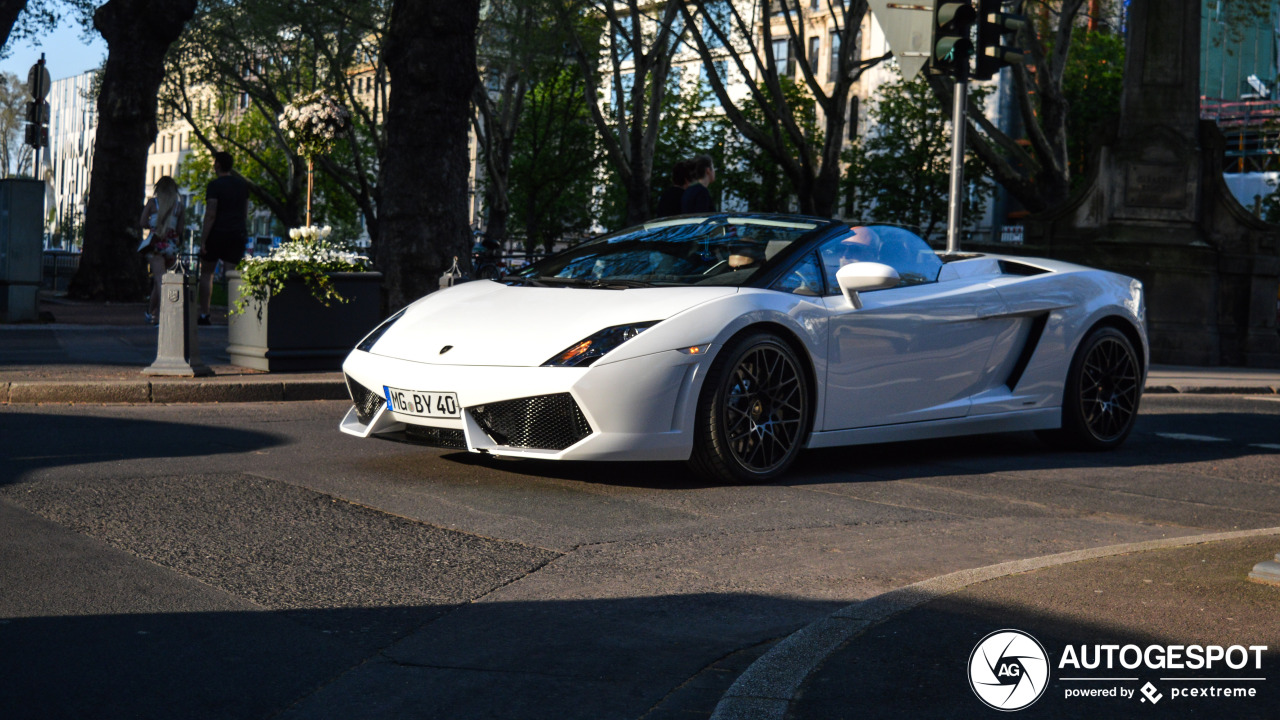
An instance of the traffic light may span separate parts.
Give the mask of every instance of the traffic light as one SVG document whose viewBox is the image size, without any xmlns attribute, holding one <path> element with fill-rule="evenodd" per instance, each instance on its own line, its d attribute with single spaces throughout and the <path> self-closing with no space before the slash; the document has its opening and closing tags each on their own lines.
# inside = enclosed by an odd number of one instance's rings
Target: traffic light
<svg viewBox="0 0 1280 720">
<path fill-rule="evenodd" d="M 26 145 L 39 149 L 48 146 L 48 127 L 44 125 L 30 124 L 25 125 L 25 134 L 24 141 Z"/>
<path fill-rule="evenodd" d="M 967 78 L 969 74 L 969 58 L 973 48 L 970 38 L 970 31 L 976 17 L 976 11 L 972 3 L 967 0 L 963 2 L 945 1 L 940 0 L 934 4 L 934 24 L 933 55 L 931 61 L 931 71 L 935 74 L 951 75 L 958 78 Z"/>
<path fill-rule="evenodd" d="M 980 0 L 980 10 L 978 20 L 978 47 L 975 77 L 984 80 L 991 79 L 1001 68 L 1023 62 L 1024 56 L 1023 50 L 1002 44 L 1012 35 L 1028 24 L 1024 16 L 1002 12 L 1003 0 Z"/>
</svg>

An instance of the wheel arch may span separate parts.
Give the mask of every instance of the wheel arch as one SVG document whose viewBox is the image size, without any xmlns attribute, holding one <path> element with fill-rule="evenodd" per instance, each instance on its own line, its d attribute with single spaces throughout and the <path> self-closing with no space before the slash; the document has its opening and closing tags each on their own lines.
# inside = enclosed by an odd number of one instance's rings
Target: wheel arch
<svg viewBox="0 0 1280 720">
<path fill-rule="evenodd" d="M 803 341 L 792 329 L 780 323 L 764 320 L 746 325 L 735 332 L 724 341 L 723 347 L 727 347 L 744 336 L 759 332 L 767 332 L 775 335 L 784 341 L 801 360 L 800 364 L 807 381 L 810 412 L 809 424 L 802 442 L 802 447 L 806 445 L 816 426 L 819 407 L 818 398 L 817 372 L 812 355 Z"/>
<path fill-rule="evenodd" d="M 1129 340 L 1138 356 L 1139 365 L 1143 370 L 1144 380 L 1148 364 L 1146 349 L 1142 336 L 1137 327 L 1127 318 L 1121 315 L 1107 315 L 1097 320 L 1080 336 L 1082 340 L 1101 327 L 1111 327 L 1121 332 Z"/>
</svg>

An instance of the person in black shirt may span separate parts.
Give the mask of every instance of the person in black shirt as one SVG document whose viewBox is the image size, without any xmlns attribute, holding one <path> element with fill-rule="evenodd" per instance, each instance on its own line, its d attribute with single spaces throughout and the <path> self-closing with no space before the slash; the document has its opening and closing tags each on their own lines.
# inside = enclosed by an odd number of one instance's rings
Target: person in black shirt
<svg viewBox="0 0 1280 720">
<path fill-rule="evenodd" d="M 247 181 L 231 173 L 234 161 L 229 152 L 219 152 L 214 155 L 214 167 L 217 177 L 206 186 L 206 205 L 201 242 L 201 268 L 199 292 L 199 325 L 208 325 L 214 271 L 219 261 L 234 267 L 244 255 L 247 238 L 247 208 L 249 191 Z"/>
<path fill-rule="evenodd" d="M 659 218 L 677 215 L 681 213 L 682 198 L 685 190 L 691 182 L 694 162 L 690 160 L 680 160 L 673 165 L 671 180 L 672 184 L 663 191 L 659 199 L 655 216 Z"/>
<path fill-rule="evenodd" d="M 701 155 L 694 159 L 694 168 L 691 182 L 682 195 L 681 208 L 681 213 L 706 213 L 714 210 L 711 196 L 707 188 L 715 180 L 715 173 L 712 159 L 707 155 Z"/>
</svg>

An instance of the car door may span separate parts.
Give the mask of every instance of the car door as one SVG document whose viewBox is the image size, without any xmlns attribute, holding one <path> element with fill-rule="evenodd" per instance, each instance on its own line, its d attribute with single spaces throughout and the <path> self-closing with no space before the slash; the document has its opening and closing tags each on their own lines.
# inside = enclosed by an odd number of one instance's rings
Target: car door
<svg viewBox="0 0 1280 720">
<path fill-rule="evenodd" d="M 1004 303 L 991 285 L 966 279 L 941 283 L 930 281 L 860 294 L 863 306 L 855 310 L 841 294 L 829 294 L 822 299 L 830 314 L 825 410 L 822 430 L 834 430 L 963 417 L 970 409 L 970 397 L 983 386 L 985 365 L 994 342 L 993 326 L 982 319 L 999 313 Z M 823 263 L 836 264 L 833 253 L 823 252 Z"/>
</svg>

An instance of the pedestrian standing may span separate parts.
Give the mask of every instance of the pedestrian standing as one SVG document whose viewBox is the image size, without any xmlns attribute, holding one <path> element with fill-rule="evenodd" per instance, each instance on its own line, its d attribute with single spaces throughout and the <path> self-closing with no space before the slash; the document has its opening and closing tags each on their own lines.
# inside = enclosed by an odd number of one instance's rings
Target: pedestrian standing
<svg viewBox="0 0 1280 720">
<path fill-rule="evenodd" d="M 248 184 L 243 178 L 232 174 L 234 161 L 230 153 L 223 151 L 214 154 L 214 169 L 217 177 L 208 184 L 206 190 L 206 206 L 201 239 L 201 268 L 199 294 L 199 325 L 211 325 L 209 316 L 214 272 L 219 261 L 233 267 L 244 257 L 247 239 Z"/>
<path fill-rule="evenodd" d="M 148 323 L 154 325 L 158 323 L 162 275 L 176 263 L 179 242 L 179 229 L 184 225 L 185 205 L 172 176 L 162 176 L 155 184 L 152 197 L 145 203 L 140 220 L 145 235 L 140 248 L 147 260 L 152 274 L 153 286 L 147 311 L 145 316 Z"/>
<path fill-rule="evenodd" d="M 707 155 L 701 155 L 694 159 L 694 166 L 691 181 L 682 196 L 681 213 L 705 213 L 714 211 L 713 203 L 708 187 L 715 179 L 714 165 L 711 157 Z"/>
<path fill-rule="evenodd" d="M 691 183 L 694 163 L 692 160 L 685 159 L 677 162 L 673 165 L 671 177 L 672 184 L 661 193 L 655 216 L 659 218 L 677 215 L 681 213 L 683 193 Z"/>
</svg>

